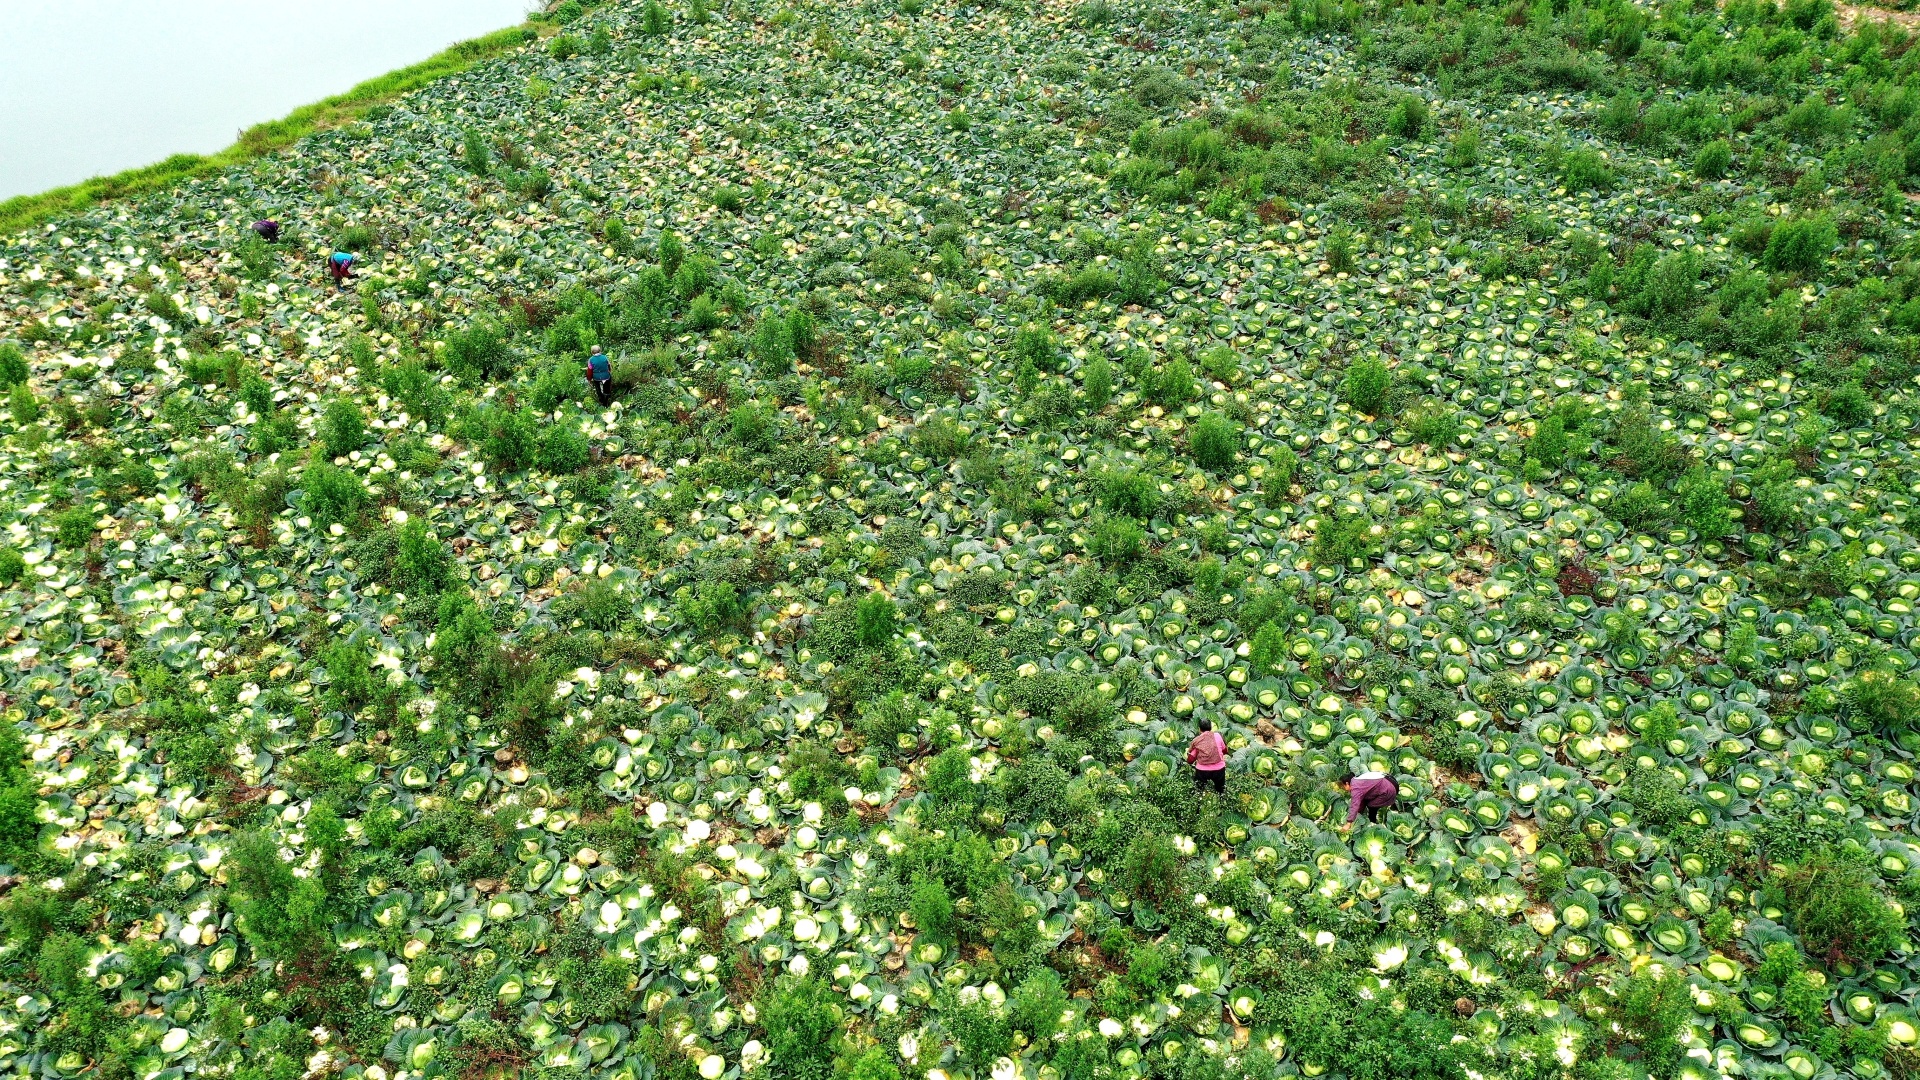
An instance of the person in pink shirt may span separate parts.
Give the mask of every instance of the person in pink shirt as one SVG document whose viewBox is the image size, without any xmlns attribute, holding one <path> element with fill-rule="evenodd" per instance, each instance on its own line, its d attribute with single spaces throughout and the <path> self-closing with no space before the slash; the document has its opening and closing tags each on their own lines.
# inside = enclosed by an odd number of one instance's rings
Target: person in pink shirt
<svg viewBox="0 0 1920 1080">
<path fill-rule="evenodd" d="M 1198 720 L 1200 731 L 1191 742 L 1186 755 L 1186 761 L 1195 769 L 1196 781 L 1202 788 L 1210 786 L 1218 793 L 1224 794 L 1224 780 L 1226 767 L 1224 738 L 1214 730 L 1210 718 L 1203 717 Z"/>
<path fill-rule="evenodd" d="M 1349 827 L 1364 808 L 1370 822 L 1378 822 L 1386 809 L 1392 806 L 1398 795 L 1397 784 L 1383 772 L 1363 772 L 1352 778 L 1348 783 L 1351 798 L 1346 823 Z"/>
</svg>

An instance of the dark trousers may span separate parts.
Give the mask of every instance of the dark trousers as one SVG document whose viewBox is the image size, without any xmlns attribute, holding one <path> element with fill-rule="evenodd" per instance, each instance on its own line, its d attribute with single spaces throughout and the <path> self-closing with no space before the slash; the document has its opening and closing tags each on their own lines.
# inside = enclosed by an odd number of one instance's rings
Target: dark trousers
<svg viewBox="0 0 1920 1080">
<path fill-rule="evenodd" d="M 1216 793 L 1224 794 L 1225 767 L 1213 770 L 1194 769 L 1196 782 L 1202 789 L 1211 786 Z"/>
<path fill-rule="evenodd" d="M 611 404 L 612 398 L 611 379 L 589 381 L 598 400 L 602 405 Z"/>
</svg>

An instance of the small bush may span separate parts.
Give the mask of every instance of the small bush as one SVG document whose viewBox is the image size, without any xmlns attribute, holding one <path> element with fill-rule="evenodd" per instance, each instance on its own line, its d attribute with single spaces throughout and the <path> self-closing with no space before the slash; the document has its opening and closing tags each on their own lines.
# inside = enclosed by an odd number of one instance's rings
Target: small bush
<svg viewBox="0 0 1920 1080">
<path fill-rule="evenodd" d="M 25 383 L 29 377 L 29 368 L 24 353 L 18 346 L 11 344 L 0 344 L 0 388 L 8 388 Z"/>
<path fill-rule="evenodd" d="M 1377 416 L 1385 405 L 1391 384 L 1391 376 L 1383 360 L 1363 358 L 1350 365 L 1343 379 L 1340 396 L 1356 411 L 1369 416 Z"/>
<path fill-rule="evenodd" d="M 719 210 L 737 215 L 744 211 L 745 203 L 745 193 L 738 187 L 731 185 L 721 185 L 713 190 L 711 197 L 712 204 Z"/>
<path fill-rule="evenodd" d="M 329 458 L 338 458 L 360 449 L 367 443 L 367 431 L 364 415 L 358 403 L 342 396 L 328 405 L 321 423 L 321 436 L 324 454 Z"/>
<path fill-rule="evenodd" d="M 1693 164 L 1693 171 L 1698 178 L 1705 180 L 1718 180 L 1726 175 L 1732 165 L 1732 155 L 1730 146 L 1725 139 L 1715 139 L 1702 146 L 1695 156 Z"/>
<path fill-rule="evenodd" d="M 1674 494 L 1677 514 L 1704 539 L 1714 539 L 1725 535 L 1732 527 L 1733 515 L 1725 484 L 1712 469 L 1702 465 L 1688 470 L 1679 481 Z"/>
<path fill-rule="evenodd" d="M 1330 269 L 1338 273 L 1350 273 L 1355 267 L 1355 249 L 1352 237 L 1344 232 L 1336 232 L 1328 238 L 1326 245 L 1326 260 Z"/>
<path fill-rule="evenodd" d="M 1869 869 L 1831 853 L 1820 853 L 1802 865 L 1783 872 L 1781 880 L 1792 925 L 1811 955 L 1828 959 L 1846 959 L 1858 964 L 1871 964 L 1904 941 L 1906 920 L 1890 905 Z"/>
<path fill-rule="evenodd" d="M 324 875 L 295 876 L 291 864 L 281 857 L 278 844 L 268 833 L 247 833 L 233 842 L 224 865 L 232 904 L 240 928 L 250 944 L 264 956 L 278 960 L 295 960 L 316 954 L 328 946 L 331 922 Z"/>
<path fill-rule="evenodd" d="M 1238 425 L 1219 412 L 1205 413 L 1194 425 L 1189 440 L 1190 449 L 1196 462 L 1203 468 L 1214 473 L 1229 469 L 1233 464 L 1241 443 L 1241 433 Z"/>
<path fill-rule="evenodd" d="M 534 462 L 538 450 L 534 423 L 523 411 L 490 406 L 480 410 L 468 426 L 477 437 L 482 455 L 492 467 L 508 472 L 520 471 Z"/>
<path fill-rule="evenodd" d="M 671 15 L 657 0 L 648 0 L 642 11 L 642 31 L 650 36 L 664 36 L 669 32 L 671 25 Z"/>
<path fill-rule="evenodd" d="M 1089 551 L 1104 564 L 1111 567 L 1125 566 L 1138 559 L 1145 551 L 1145 531 L 1140 524 L 1126 517 L 1109 517 L 1096 524 L 1089 542 Z"/>
<path fill-rule="evenodd" d="M 1853 426 L 1865 423 L 1872 418 L 1873 412 L 1872 400 L 1858 382 L 1847 382 L 1829 392 L 1821 406 L 1821 411 L 1827 416 L 1846 426 Z"/>
<path fill-rule="evenodd" d="M 457 376 L 469 382 L 503 378 L 511 374 L 512 358 L 508 336 L 497 323 L 481 319 L 449 335 L 443 341 L 445 366 Z"/>
<path fill-rule="evenodd" d="M 1843 693 L 1843 700 L 1852 715 L 1861 725 L 1890 736 L 1907 732 L 1920 725 L 1920 685 L 1889 670 L 1876 668 L 1863 671 L 1848 684 Z"/>
<path fill-rule="evenodd" d="M 487 142 L 478 130 L 469 129 L 463 134 L 462 163 L 470 172 L 480 176 L 488 175 L 492 168 L 492 155 Z"/>
<path fill-rule="evenodd" d="M 897 607 L 887 595 L 876 591 L 860 599 L 855 610 L 855 632 L 858 643 L 864 648 L 877 648 L 891 642 L 898 629 L 899 616 Z"/>
<path fill-rule="evenodd" d="M 1168 407 L 1181 406 L 1195 399 L 1199 394 L 1191 363 L 1184 357 L 1177 356 L 1162 367 L 1146 372 L 1141 381 L 1147 398 L 1157 404 Z"/>
<path fill-rule="evenodd" d="M 1114 388 L 1111 366 L 1105 356 L 1097 355 L 1088 360 L 1083 370 L 1082 382 L 1088 410 L 1092 412 L 1100 412 L 1111 400 Z"/>
<path fill-rule="evenodd" d="M 1109 469 L 1098 475 L 1095 481 L 1095 494 L 1103 508 L 1112 513 L 1143 520 L 1150 519 L 1160 503 L 1160 492 L 1153 478 L 1141 470 L 1129 468 Z"/>
<path fill-rule="evenodd" d="M 536 459 L 537 466 L 550 473 L 564 475 L 574 473 L 585 467 L 591 457 L 591 446 L 586 436 L 572 425 L 561 424 L 550 428 L 541 440 Z"/>
<path fill-rule="evenodd" d="M 85 547 L 93 538 L 95 516 L 88 507 L 74 506 L 60 512 L 53 519 L 56 543 L 63 548 L 76 549 Z"/>
<path fill-rule="evenodd" d="M 1829 254 L 1838 243 L 1838 234 L 1833 222 L 1823 214 L 1780 222 L 1772 228 L 1761 257 L 1762 264 L 1768 269 L 1816 276 L 1824 266 Z"/>
<path fill-rule="evenodd" d="M 1365 559 L 1372 554 L 1375 544 L 1372 534 L 1373 521 L 1363 516 L 1356 515 L 1343 517 L 1322 517 L 1314 537 L 1312 552 L 1316 562 L 1324 566 L 1345 567 L 1355 559 Z"/>
<path fill-rule="evenodd" d="M 1417 96 L 1409 95 L 1400 100 L 1394 107 L 1388 121 L 1389 130 L 1404 139 L 1415 140 L 1420 138 L 1428 124 L 1429 109 L 1425 100 Z"/>
<path fill-rule="evenodd" d="M 785 976 L 775 982 L 757 1010 L 767 1036 L 765 1041 L 769 1056 L 768 1072 L 770 1080 L 831 1080 L 834 1060 L 841 1047 L 841 1008 L 837 1003 L 838 995 L 827 985 L 811 977 Z"/>
<path fill-rule="evenodd" d="M 357 520 L 368 496 L 359 479 L 351 472 L 326 463 L 309 466 L 303 478 L 303 509 L 317 527 L 324 529 L 334 524 L 348 525 Z"/>
<path fill-rule="evenodd" d="M 1607 161 L 1598 151 L 1583 148 L 1566 155 L 1562 170 L 1562 183 L 1570 191 L 1606 191 L 1614 185 L 1615 176 Z"/>
<path fill-rule="evenodd" d="M 24 427 L 35 422 L 40 418 L 41 410 L 38 400 L 27 385 L 23 382 L 15 384 L 8 393 L 8 404 L 10 416 L 16 425 Z"/>
<path fill-rule="evenodd" d="M 1460 129 L 1456 134 L 1446 159 L 1446 164 L 1454 168 L 1469 168 L 1477 166 L 1481 161 L 1481 134 L 1478 126 L 1468 126 Z"/>
<path fill-rule="evenodd" d="M 750 601 L 732 583 L 724 581 L 701 581 L 686 591 L 676 602 L 676 611 L 696 633 L 709 636 L 740 625 L 751 611 Z"/>
<path fill-rule="evenodd" d="M 0 586 L 9 586 L 19 581 L 26 574 L 26 565 L 23 554 L 14 547 L 0 548 Z"/>
</svg>

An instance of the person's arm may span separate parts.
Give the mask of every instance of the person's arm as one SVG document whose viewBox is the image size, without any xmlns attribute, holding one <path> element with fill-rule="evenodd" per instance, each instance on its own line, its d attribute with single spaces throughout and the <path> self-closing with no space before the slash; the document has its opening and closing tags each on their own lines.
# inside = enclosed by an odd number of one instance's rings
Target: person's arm
<svg viewBox="0 0 1920 1080">
<path fill-rule="evenodd" d="M 1198 756 L 1198 737 L 1189 744 L 1185 757 L 1186 763 L 1193 764 Z"/>
<path fill-rule="evenodd" d="M 1350 786 L 1350 805 L 1345 824 L 1350 826 L 1355 820 L 1361 808 L 1364 795 L 1361 783 L 1355 783 Z"/>
</svg>

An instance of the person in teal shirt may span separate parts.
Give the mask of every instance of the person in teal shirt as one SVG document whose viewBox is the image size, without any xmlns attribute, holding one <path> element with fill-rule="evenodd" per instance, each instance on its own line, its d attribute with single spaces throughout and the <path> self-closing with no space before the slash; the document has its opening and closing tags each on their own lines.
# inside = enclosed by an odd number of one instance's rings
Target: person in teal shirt
<svg viewBox="0 0 1920 1080">
<path fill-rule="evenodd" d="M 588 361 L 586 373 L 589 381 L 597 398 L 602 405 L 610 404 L 612 400 L 612 381 L 610 361 L 602 352 L 595 351 Z"/>
</svg>

